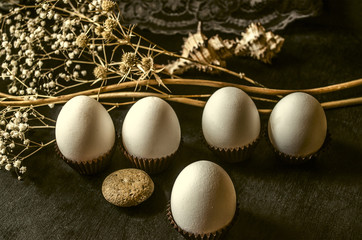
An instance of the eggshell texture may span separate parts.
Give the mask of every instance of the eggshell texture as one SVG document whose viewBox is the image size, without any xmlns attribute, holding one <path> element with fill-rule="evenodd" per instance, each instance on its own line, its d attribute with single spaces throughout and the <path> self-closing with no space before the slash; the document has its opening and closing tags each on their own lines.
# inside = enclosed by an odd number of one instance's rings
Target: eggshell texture
<svg viewBox="0 0 362 240">
<path fill-rule="evenodd" d="M 205 160 L 201 160 L 193 163 L 184 168 L 178 176 L 173 186 L 171 196 L 171 210 L 173 218 L 177 225 L 182 229 L 188 232 L 196 234 L 203 234 L 215 232 L 228 225 L 233 219 L 236 209 L 236 195 L 233 183 L 226 171 L 216 164 Z"/>
<path fill-rule="evenodd" d="M 115 141 L 115 130 L 113 122 L 109 114 L 101 104 L 95 100 L 86 96 L 77 96 L 68 101 L 63 107 L 60 112 L 57 119 L 55 132 L 57 145 L 60 151 L 67 159 L 78 162 L 90 161 L 96 159 L 111 150 Z"/>
<path fill-rule="evenodd" d="M 181 138 L 181 131 L 179 122 L 175 112 L 169 104 L 160 98 L 154 97 L 146 97 L 136 102 L 129 110 L 124 120 L 122 128 L 122 137 L 123 145 L 129 154 L 139 158 L 153 159 L 166 157 L 176 152 L 180 144 Z"/>
<path fill-rule="evenodd" d="M 258 111 L 252 99 L 244 92 L 240 89 L 233 87 L 225 87 L 218 90 L 210 97 L 205 106 L 202 118 L 202 128 L 205 139 L 209 145 L 216 147 L 229 149 L 232 148 L 237 148 L 245 146 L 256 140 L 260 133 L 260 119 Z"/>
<path fill-rule="evenodd" d="M 268 126 L 268 132 L 269 138 L 274 147 L 281 152 L 296 157 L 302 157 L 310 155 L 318 151 L 323 144 L 326 136 L 327 128 L 327 120 L 323 109 L 319 102 L 315 98 L 310 95 L 305 93 L 298 92 L 287 95 L 276 104 L 270 116 Z"/>
</svg>

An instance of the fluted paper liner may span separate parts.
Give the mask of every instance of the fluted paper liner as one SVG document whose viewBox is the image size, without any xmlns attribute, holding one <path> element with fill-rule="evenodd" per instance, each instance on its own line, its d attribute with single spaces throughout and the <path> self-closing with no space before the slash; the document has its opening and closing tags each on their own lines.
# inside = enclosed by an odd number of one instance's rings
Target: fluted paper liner
<svg viewBox="0 0 362 240">
<path fill-rule="evenodd" d="M 289 155 L 285 153 L 281 152 L 274 147 L 270 142 L 271 147 L 272 146 L 277 157 L 278 158 L 284 162 L 290 164 L 302 164 L 313 159 L 315 159 L 319 156 L 321 152 L 325 151 L 328 147 L 329 143 L 330 143 L 331 139 L 330 133 L 327 131 L 326 137 L 320 149 L 316 152 L 306 156 L 295 156 Z"/>
<path fill-rule="evenodd" d="M 170 163 L 175 157 L 179 151 L 181 147 L 182 143 L 182 139 L 181 138 L 180 144 L 178 148 L 175 152 L 170 155 L 164 157 L 158 158 L 140 158 L 132 155 L 128 153 L 128 152 L 123 145 L 121 138 L 122 137 L 119 137 L 120 141 L 120 145 L 119 143 L 120 148 L 124 155 L 135 167 L 143 170 L 149 174 L 156 174 L 161 172 L 165 170 L 170 164 Z"/>
<path fill-rule="evenodd" d="M 62 159 L 71 167 L 83 175 L 92 175 L 97 173 L 105 169 L 110 162 L 115 148 L 117 140 L 115 143 L 111 149 L 109 151 L 97 158 L 89 161 L 83 162 L 77 162 L 66 158 L 61 152 L 57 144 L 55 144 L 55 149 L 58 156 Z"/>
<path fill-rule="evenodd" d="M 174 221 L 171 210 L 171 205 L 170 200 L 167 205 L 167 210 L 166 214 L 169 222 L 173 228 L 181 234 L 187 239 L 192 240 L 217 240 L 222 239 L 222 238 L 227 231 L 233 226 L 236 221 L 239 214 L 239 205 L 237 202 L 236 209 L 234 216 L 232 220 L 229 224 L 222 228 L 214 232 L 210 233 L 196 234 L 188 232 L 179 227 L 175 221 Z"/>
<path fill-rule="evenodd" d="M 232 148 L 222 148 L 213 146 L 207 143 L 207 142 L 203 135 L 202 136 L 203 142 L 205 143 L 212 152 L 222 160 L 231 163 L 235 163 L 244 161 L 249 158 L 251 154 L 254 150 L 260 138 L 260 135 L 252 142 L 242 147 Z"/>
</svg>

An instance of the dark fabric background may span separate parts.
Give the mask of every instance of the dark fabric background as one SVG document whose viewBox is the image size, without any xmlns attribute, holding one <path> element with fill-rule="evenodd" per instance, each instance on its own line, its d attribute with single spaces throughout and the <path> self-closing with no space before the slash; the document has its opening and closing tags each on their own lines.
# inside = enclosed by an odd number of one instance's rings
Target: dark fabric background
<svg viewBox="0 0 362 240">
<path fill-rule="evenodd" d="M 119 150 L 115 151 L 111 166 L 105 171 L 95 176 L 89 177 L 81 176 L 58 158 L 51 146 L 24 162 L 29 171 L 24 181 L 17 181 L 15 177 L 5 171 L 0 172 L 0 239 L 128 239 L 132 240 L 161 239 L 184 239 L 170 227 L 165 215 L 166 204 L 169 199 L 173 183 L 179 172 L 187 165 L 198 160 L 207 159 L 218 163 L 228 172 L 234 182 L 240 207 L 240 213 L 235 225 L 226 236 L 226 239 L 362 239 L 362 105 L 326 111 L 328 126 L 331 138 L 328 148 L 314 161 L 301 166 L 290 166 L 283 164 L 276 159 L 266 136 L 263 136 L 251 159 L 244 163 L 233 165 L 220 162 L 203 144 L 200 137 L 202 109 L 178 104 L 172 104 L 180 120 L 184 145 L 178 157 L 166 172 L 152 177 L 155 183 L 155 191 L 149 200 L 137 207 L 129 208 L 118 208 L 105 201 L 101 192 L 102 181 L 110 173 L 121 168 L 131 167 Z M 229 60 L 228 65 L 231 69 L 244 72 L 250 77 L 269 87 L 295 89 L 309 88 L 333 84 L 362 77 L 361 46 L 362 20 L 361 16 L 362 4 L 359 0 L 337 1 L 324 1 L 324 9 L 321 16 L 297 21 L 278 33 L 286 39 L 284 47 L 271 66 L 253 60 L 240 58 Z M 167 49 L 179 52 L 183 35 L 161 36 L 144 31 L 140 32 Z M 335 100 L 347 97 L 362 96 L 362 87 L 315 97 L 320 101 Z M 111 112 L 116 127 L 119 133 L 124 117 L 130 107 L 124 107 Z M 53 131 L 34 132 L 32 137 L 45 142 L 55 137 Z M 55 119 L 62 106 L 56 106 L 52 113 L 48 108 L 41 109 Z M 186 76 L 210 78 L 210 76 L 192 72 Z M 265 131 L 268 115 L 261 115 L 263 128 Z M 178 87 L 172 91 L 188 92 L 186 88 Z M 221 80 L 229 77 L 222 75 L 212 77 Z M 209 36 L 214 33 L 204 33 Z M 264 105 L 257 103 L 260 108 Z"/>
</svg>

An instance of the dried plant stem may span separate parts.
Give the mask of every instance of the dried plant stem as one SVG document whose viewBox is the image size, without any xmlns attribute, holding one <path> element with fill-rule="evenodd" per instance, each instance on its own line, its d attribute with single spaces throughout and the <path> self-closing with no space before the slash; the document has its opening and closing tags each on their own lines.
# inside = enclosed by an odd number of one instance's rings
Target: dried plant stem
<svg viewBox="0 0 362 240">
<path fill-rule="evenodd" d="M 1 92 L 0 93 L 0 98 L 6 99 L 19 100 L 19 101 L 23 100 L 22 97 L 16 96 L 15 96 Z"/>
<path fill-rule="evenodd" d="M 139 98 L 151 96 L 155 96 L 161 98 L 169 99 L 176 98 L 203 98 L 208 97 L 211 95 L 209 94 L 203 94 L 199 95 L 195 94 L 189 95 L 174 95 L 161 93 L 141 92 L 117 92 L 113 93 L 104 93 L 100 95 L 99 96 L 100 99 L 108 99 L 127 98 Z M 91 95 L 88 97 L 96 98 L 97 95 Z"/>
<path fill-rule="evenodd" d="M 169 101 L 177 102 L 193 106 L 200 107 L 205 107 L 206 101 L 191 99 L 188 97 L 192 97 L 195 95 L 169 95 L 153 93 L 152 94 L 145 92 L 123 92 L 121 93 L 107 93 L 99 95 L 99 99 L 110 99 L 108 98 L 114 99 L 119 98 L 130 97 L 139 98 L 147 96 L 156 96 L 165 99 Z M 358 97 L 356 98 L 352 98 L 334 101 L 325 102 L 321 104 L 323 108 L 328 109 L 344 107 L 354 105 L 362 104 L 362 97 Z M 136 101 L 130 101 L 132 102 L 120 103 L 101 103 L 103 104 L 117 107 L 123 105 L 132 104 Z M 263 114 L 269 114 L 273 109 L 258 109 L 259 112 Z M 92 95 L 89 97 L 95 98 L 98 96 L 96 95 Z"/>
<path fill-rule="evenodd" d="M 204 107 L 207 101 L 192 99 L 189 97 L 203 97 L 203 95 L 172 95 L 156 93 L 142 92 L 119 92 L 117 93 L 105 93 L 98 95 L 91 95 L 89 96 L 96 99 L 99 95 L 99 99 L 107 99 L 130 98 L 140 98 L 148 96 L 154 96 L 168 100 L 194 106 L 200 107 Z M 322 103 L 322 107 L 326 109 L 343 107 L 353 105 L 362 104 L 362 96 L 357 98 L 352 98 L 334 101 L 326 102 Z M 270 113 L 272 109 L 259 109 L 259 113 Z M 107 105 L 120 106 L 121 103 L 107 103 Z M 135 102 L 134 101 L 127 103 L 131 104 Z"/>
<path fill-rule="evenodd" d="M 362 86 L 362 79 L 355 80 L 332 85 L 323 87 L 308 89 L 282 90 L 284 89 L 267 89 L 259 87 L 246 86 L 244 85 L 218 81 L 195 79 L 163 79 L 164 84 L 175 85 L 189 85 L 215 87 L 219 88 L 229 86 L 237 87 L 249 93 L 273 96 L 280 95 L 285 95 L 294 92 L 305 92 L 311 94 L 322 94 L 359 86 Z M 123 82 L 119 84 L 115 84 L 93 89 L 82 91 L 75 93 L 44 99 L 30 100 L 24 101 L 20 100 L 14 101 L 4 101 L 0 102 L 0 106 L 38 106 L 58 103 L 62 103 L 78 95 L 90 95 L 97 94 L 125 89 L 151 85 L 160 85 L 156 80 L 143 80 L 141 81 Z M 11 95 L 10 99 L 14 99 Z"/>
<path fill-rule="evenodd" d="M 323 108 L 328 109 L 335 108 L 339 108 L 352 105 L 358 104 L 362 104 L 362 97 L 358 97 L 356 98 L 352 98 L 340 100 L 335 101 L 325 102 L 321 104 Z"/>
<path fill-rule="evenodd" d="M 31 156 L 41 150 L 45 147 L 50 145 L 55 142 L 55 139 L 52 140 L 44 144 L 42 143 L 37 149 L 25 156 L 20 159 L 25 159 Z"/>
<path fill-rule="evenodd" d="M 46 125 L 48 126 L 30 126 L 27 128 L 32 129 L 50 129 L 48 128 L 53 129 L 56 127 L 54 126 L 52 126 Z"/>
<path fill-rule="evenodd" d="M 137 101 L 131 101 L 127 102 L 118 103 L 106 102 L 99 102 L 103 105 L 108 106 L 113 106 L 107 110 L 109 112 L 117 108 L 118 107 L 119 107 L 132 104 L 136 102 Z"/>
<path fill-rule="evenodd" d="M 273 103 L 277 103 L 279 101 L 277 100 L 264 98 L 252 96 L 250 96 L 253 100 L 258 101 L 269 102 Z"/>
<path fill-rule="evenodd" d="M 117 93 L 104 93 L 100 95 L 99 94 L 99 99 L 106 99 L 127 98 L 140 98 L 148 96 L 154 96 L 165 99 L 169 101 L 172 101 L 186 104 L 194 106 L 202 107 L 205 105 L 205 101 L 198 100 L 189 98 L 192 97 L 199 97 L 199 96 L 203 97 L 203 95 L 171 95 L 158 93 L 140 92 L 119 92 Z M 90 97 L 95 98 L 98 96 L 96 95 L 90 95 Z"/>
<path fill-rule="evenodd" d="M 292 90 L 282 89 L 273 89 L 269 88 L 269 89 L 259 87 L 247 86 L 239 84 L 229 83 L 225 82 L 208 80 L 196 79 L 163 79 L 164 84 L 187 85 L 203 86 L 220 88 L 222 87 L 231 86 L 239 88 L 245 91 L 245 92 L 264 95 L 271 95 L 275 96 L 280 95 L 285 95 L 294 92 L 303 92 L 308 93 L 314 95 L 328 93 L 359 86 L 362 86 L 362 78 L 360 79 L 354 80 L 332 85 L 328 86 L 321 87 L 308 89 L 296 89 Z"/>
</svg>

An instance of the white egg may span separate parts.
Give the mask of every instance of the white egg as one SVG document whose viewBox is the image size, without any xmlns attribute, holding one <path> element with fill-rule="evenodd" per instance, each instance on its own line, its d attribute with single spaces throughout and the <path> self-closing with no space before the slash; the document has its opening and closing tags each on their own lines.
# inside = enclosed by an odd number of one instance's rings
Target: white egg
<svg viewBox="0 0 362 240">
<path fill-rule="evenodd" d="M 111 150 L 115 142 L 115 130 L 113 122 L 109 114 L 101 104 L 95 100 L 87 96 L 77 96 L 68 101 L 63 107 L 60 112 L 57 119 L 55 132 L 56 142 L 60 151 L 67 159 L 78 162 L 90 161 L 96 159 Z"/>
<path fill-rule="evenodd" d="M 236 209 L 236 192 L 232 181 L 226 171 L 216 164 L 210 161 L 202 160 L 193 163 L 184 168 L 177 177 L 173 186 L 171 196 L 171 212 L 174 220 L 180 228 L 188 232 L 196 234 L 205 234 L 215 232 L 228 225 L 233 219 Z"/>
<path fill-rule="evenodd" d="M 128 153 L 139 158 L 153 159 L 166 157 L 176 152 L 180 144 L 181 138 L 181 131 L 179 122 L 176 114 L 170 105 L 163 100 L 157 97 L 146 97 L 136 102 L 129 110 L 124 120 L 122 128 L 122 137 L 123 145 Z"/>
<path fill-rule="evenodd" d="M 326 136 L 327 128 L 327 122 L 324 110 L 320 104 L 315 98 L 308 94 L 300 92 L 296 92 L 286 96 L 279 101 L 273 109 L 269 119 L 268 128 L 268 133 L 270 141 L 276 149 L 285 154 L 297 157 L 302 157 L 310 155 L 318 151 L 323 144 Z"/>
<path fill-rule="evenodd" d="M 244 92 L 240 89 L 233 87 L 225 87 L 218 90 L 210 97 L 205 106 L 202 117 L 202 129 L 205 139 L 209 145 L 216 147 L 229 149 L 242 147 L 248 145 L 258 138 L 260 131 L 260 119 L 258 111 L 252 99 Z"/>
</svg>

